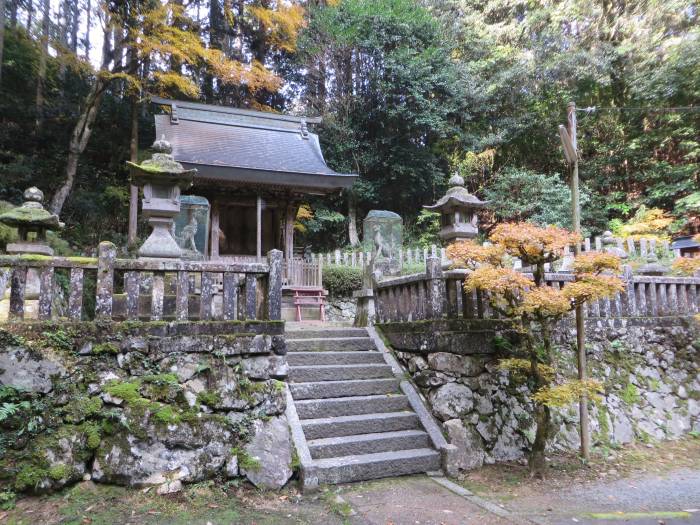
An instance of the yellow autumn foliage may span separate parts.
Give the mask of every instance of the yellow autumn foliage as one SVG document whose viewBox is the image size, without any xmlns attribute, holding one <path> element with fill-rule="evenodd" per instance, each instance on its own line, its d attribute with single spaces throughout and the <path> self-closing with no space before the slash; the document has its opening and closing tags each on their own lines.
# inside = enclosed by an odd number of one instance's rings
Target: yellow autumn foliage
<svg viewBox="0 0 700 525">
<path fill-rule="evenodd" d="M 588 398 L 594 401 L 600 399 L 600 395 L 603 391 L 603 386 L 601 382 L 594 379 L 578 380 L 569 380 L 565 383 L 542 388 L 532 395 L 533 401 L 551 407 L 557 407 L 562 408 L 570 405 L 578 401 L 583 394 L 587 394 Z"/>
<path fill-rule="evenodd" d="M 472 240 L 468 240 L 451 244 L 447 249 L 447 257 L 452 261 L 454 266 L 458 268 L 475 268 L 480 264 L 488 264 L 494 266 L 500 266 L 506 251 L 499 245 L 489 245 L 487 246 L 479 244 Z"/>
<path fill-rule="evenodd" d="M 506 223 L 496 226 L 490 236 L 490 240 L 494 243 L 502 246 L 508 254 L 521 259 L 523 263 L 527 265 L 553 261 L 561 257 L 566 247 L 581 241 L 580 235 L 555 226 L 540 227 L 526 222 Z"/>
<path fill-rule="evenodd" d="M 296 48 L 297 33 L 304 24 L 304 11 L 303 7 L 297 4 L 289 4 L 280 2 L 275 10 L 259 6 L 252 6 L 248 9 L 250 13 L 268 33 L 268 39 L 272 45 L 286 52 L 294 52 Z"/>
<path fill-rule="evenodd" d="M 519 379 L 523 379 L 529 376 L 531 371 L 531 363 L 529 360 L 520 358 L 507 358 L 498 361 L 498 369 L 508 371 Z M 540 374 L 548 383 L 554 379 L 555 373 L 553 366 L 538 362 L 537 367 Z"/>
<path fill-rule="evenodd" d="M 534 286 L 534 281 L 523 274 L 514 270 L 506 268 L 499 268 L 487 266 L 483 266 L 474 270 L 467 278 L 464 283 L 464 287 L 465 291 L 482 290 L 498 295 L 502 295 L 509 292 L 514 294 L 521 293 L 526 289 Z"/>
<path fill-rule="evenodd" d="M 536 314 L 548 317 L 556 317 L 571 311 L 573 305 L 570 300 L 561 290 L 546 286 L 542 286 L 533 288 L 525 292 L 519 309 L 521 313 Z"/>
<path fill-rule="evenodd" d="M 591 251 L 576 256 L 573 262 L 573 271 L 578 274 L 595 274 L 607 270 L 617 272 L 621 271 L 621 260 L 619 256 L 613 254 L 595 251 Z"/>
<path fill-rule="evenodd" d="M 625 288 L 624 282 L 619 278 L 615 276 L 587 274 L 582 274 L 577 276 L 576 281 L 567 283 L 562 289 L 563 295 L 569 299 L 579 304 L 589 301 L 594 301 L 613 296 L 618 293 L 624 292 Z"/>
<path fill-rule="evenodd" d="M 634 216 L 625 224 L 620 227 L 616 233 L 624 238 L 630 237 L 633 239 L 647 238 L 668 239 L 667 229 L 673 223 L 674 218 L 668 215 L 664 210 L 657 208 L 648 208 L 641 206 Z"/>
<path fill-rule="evenodd" d="M 674 260 L 672 267 L 675 270 L 685 275 L 692 276 L 696 271 L 700 271 L 700 258 L 694 258 L 682 257 Z"/>
</svg>

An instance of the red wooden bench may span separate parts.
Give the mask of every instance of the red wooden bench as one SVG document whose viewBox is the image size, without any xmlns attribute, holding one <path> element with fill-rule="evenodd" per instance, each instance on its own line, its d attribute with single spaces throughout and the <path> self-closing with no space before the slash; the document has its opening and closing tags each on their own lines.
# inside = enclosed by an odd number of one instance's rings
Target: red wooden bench
<svg viewBox="0 0 700 525">
<path fill-rule="evenodd" d="M 302 317 L 301 308 L 304 306 L 319 306 L 320 320 L 325 323 L 325 299 L 327 292 L 322 289 L 294 288 L 294 305 L 296 308 L 296 321 L 303 321 Z"/>
</svg>

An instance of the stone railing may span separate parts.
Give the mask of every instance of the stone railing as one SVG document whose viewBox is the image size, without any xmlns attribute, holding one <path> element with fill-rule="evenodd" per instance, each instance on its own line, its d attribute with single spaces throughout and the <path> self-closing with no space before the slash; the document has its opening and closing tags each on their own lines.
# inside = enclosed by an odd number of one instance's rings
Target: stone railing
<svg viewBox="0 0 700 525">
<path fill-rule="evenodd" d="M 467 271 L 463 270 L 442 271 L 440 258 L 428 258 L 425 273 L 383 280 L 375 285 L 375 305 L 378 323 L 448 318 L 481 319 L 498 318 L 498 314 L 490 308 L 487 295 L 482 291 L 465 292 L 463 286 Z M 633 275 L 629 270 L 622 276 L 626 283 L 626 292 L 586 305 L 588 318 L 608 318 L 685 316 L 700 312 L 700 278 Z M 545 277 L 548 286 L 559 288 L 575 278 L 569 273 L 547 273 Z"/>
<path fill-rule="evenodd" d="M 26 286 L 29 271 L 38 273 L 39 288 L 37 314 L 38 320 L 51 320 L 59 317 L 54 310 L 57 272 L 65 274 L 68 280 L 67 301 L 67 319 L 75 321 L 94 316 L 98 320 L 174 320 L 178 321 L 219 320 L 281 320 L 282 252 L 275 250 L 269 251 L 266 262 L 238 263 L 211 261 L 185 261 L 174 259 L 121 259 L 116 257 L 116 248 L 112 243 L 104 242 L 99 245 L 97 258 L 58 257 L 27 255 L 0 255 L 0 294 L 9 284 L 10 290 L 8 320 L 14 322 L 25 320 Z M 84 312 L 84 300 L 89 282 L 95 286 L 95 312 Z"/>
</svg>

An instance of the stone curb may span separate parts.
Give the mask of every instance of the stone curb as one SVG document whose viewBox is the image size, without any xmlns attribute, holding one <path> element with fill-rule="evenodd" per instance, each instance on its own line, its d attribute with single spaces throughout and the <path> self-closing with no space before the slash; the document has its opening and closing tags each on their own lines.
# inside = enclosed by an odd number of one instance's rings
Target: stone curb
<svg viewBox="0 0 700 525">
<path fill-rule="evenodd" d="M 472 493 L 472 492 L 461 486 L 442 476 L 430 475 L 428 477 L 438 484 L 449 490 L 455 494 L 462 497 L 470 502 L 495 515 L 508 520 L 519 525 L 545 525 L 544 522 L 521 517 L 515 515 L 506 509 Z"/>
</svg>

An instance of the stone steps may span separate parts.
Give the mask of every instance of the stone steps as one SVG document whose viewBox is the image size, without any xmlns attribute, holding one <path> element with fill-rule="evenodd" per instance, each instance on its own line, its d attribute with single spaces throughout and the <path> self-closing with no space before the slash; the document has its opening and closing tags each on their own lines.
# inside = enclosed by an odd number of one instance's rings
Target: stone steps
<svg viewBox="0 0 700 525">
<path fill-rule="evenodd" d="M 367 379 L 390 378 L 394 376 L 391 367 L 385 364 L 353 364 L 351 365 L 325 365 L 295 366 L 290 369 L 289 380 L 296 382 L 316 382 L 346 380 L 359 379 Z"/>
<path fill-rule="evenodd" d="M 365 329 L 337 327 L 325 329 L 315 326 L 307 328 L 298 326 L 286 334 L 287 358 L 290 368 L 288 385 L 293 403 L 293 431 L 298 450 L 302 450 L 302 479 L 316 480 L 320 483 L 340 483 L 440 470 L 441 455 L 433 447 L 434 439 L 424 429 L 407 396 L 400 389 L 400 382 L 387 362 L 383 353 L 379 352 Z"/>
<path fill-rule="evenodd" d="M 285 338 L 287 341 L 299 339 L 307 339 L 311 338 L 315 339 L 322 338 L 344 338 L 359 337 L 366 338 L 367 334 L 366 330 L 362 328 L 339 327 L 335 328 L 317 328 L 313 328 L 292 330 L 285 331 Z"/>
<path fill-rule="evenodd" d="M 382 354 L 374 351 L 350 351 L 306 352 L 299 351 L 287 354 L 287 361 L 290 366 L 319 365 L 334 365 L 357 364 L 382 364 L 385 362 Z"/>
<path fill-rule="evenodd" d="M 378 395 L 313 399 L 295 401 L 296 410 L 300 419 L 308 419 L 377 413 L 404 411 L 411 409 L 408 400 L 405 395 Z"/>
<path fill-rule="evenodd" d="M 308 445 L 312 458 L 317 459 L 354 455 L 360 455 L 409 449 L 430 448 L 430 440 L 428 434 L 422 430 L 413 429 L 400 431 L 375 433 L 308 440 Z"/>
<path fill-rule="evenodd" d="M 399 386 L 399 380 L 393 378 L 381 379 L 334 381 L 329 381 L 298 383 L 293 383 L 289 384 L 292 394 L 293 400 L 310 399 L 334 398 L 341 394 L 345 396 L 361 396 L 385 394 L 398 392 Z"/>
<path fill-rule="evenodd" d="M 367 480 L 439 470 L 440 466 L 440 456 L 438 452 L 429 448 L 423 448 L 349 456 L 345 456 L 316 460 L 314 467 L 319 483 L 335 484 Z"/>
<path fill-rule="evenodd" d="M 333 338 L 315 338 L 293 339 L 286 341 L 288 352 L 308 352 L 313 351 L 317 352 L 336 351 L 363 351 L 374 350 L 374 345 L 369 337 L 335 337 Z"/>
<path fill-rule="evenodd" d="M 301 425 L 307 439 L 315 439 L 353 435 L 414 429 L 420 429 L 420 422 L 416 414 L 411 411 L 354 415 L 301 420 Z"/>
</svg>

